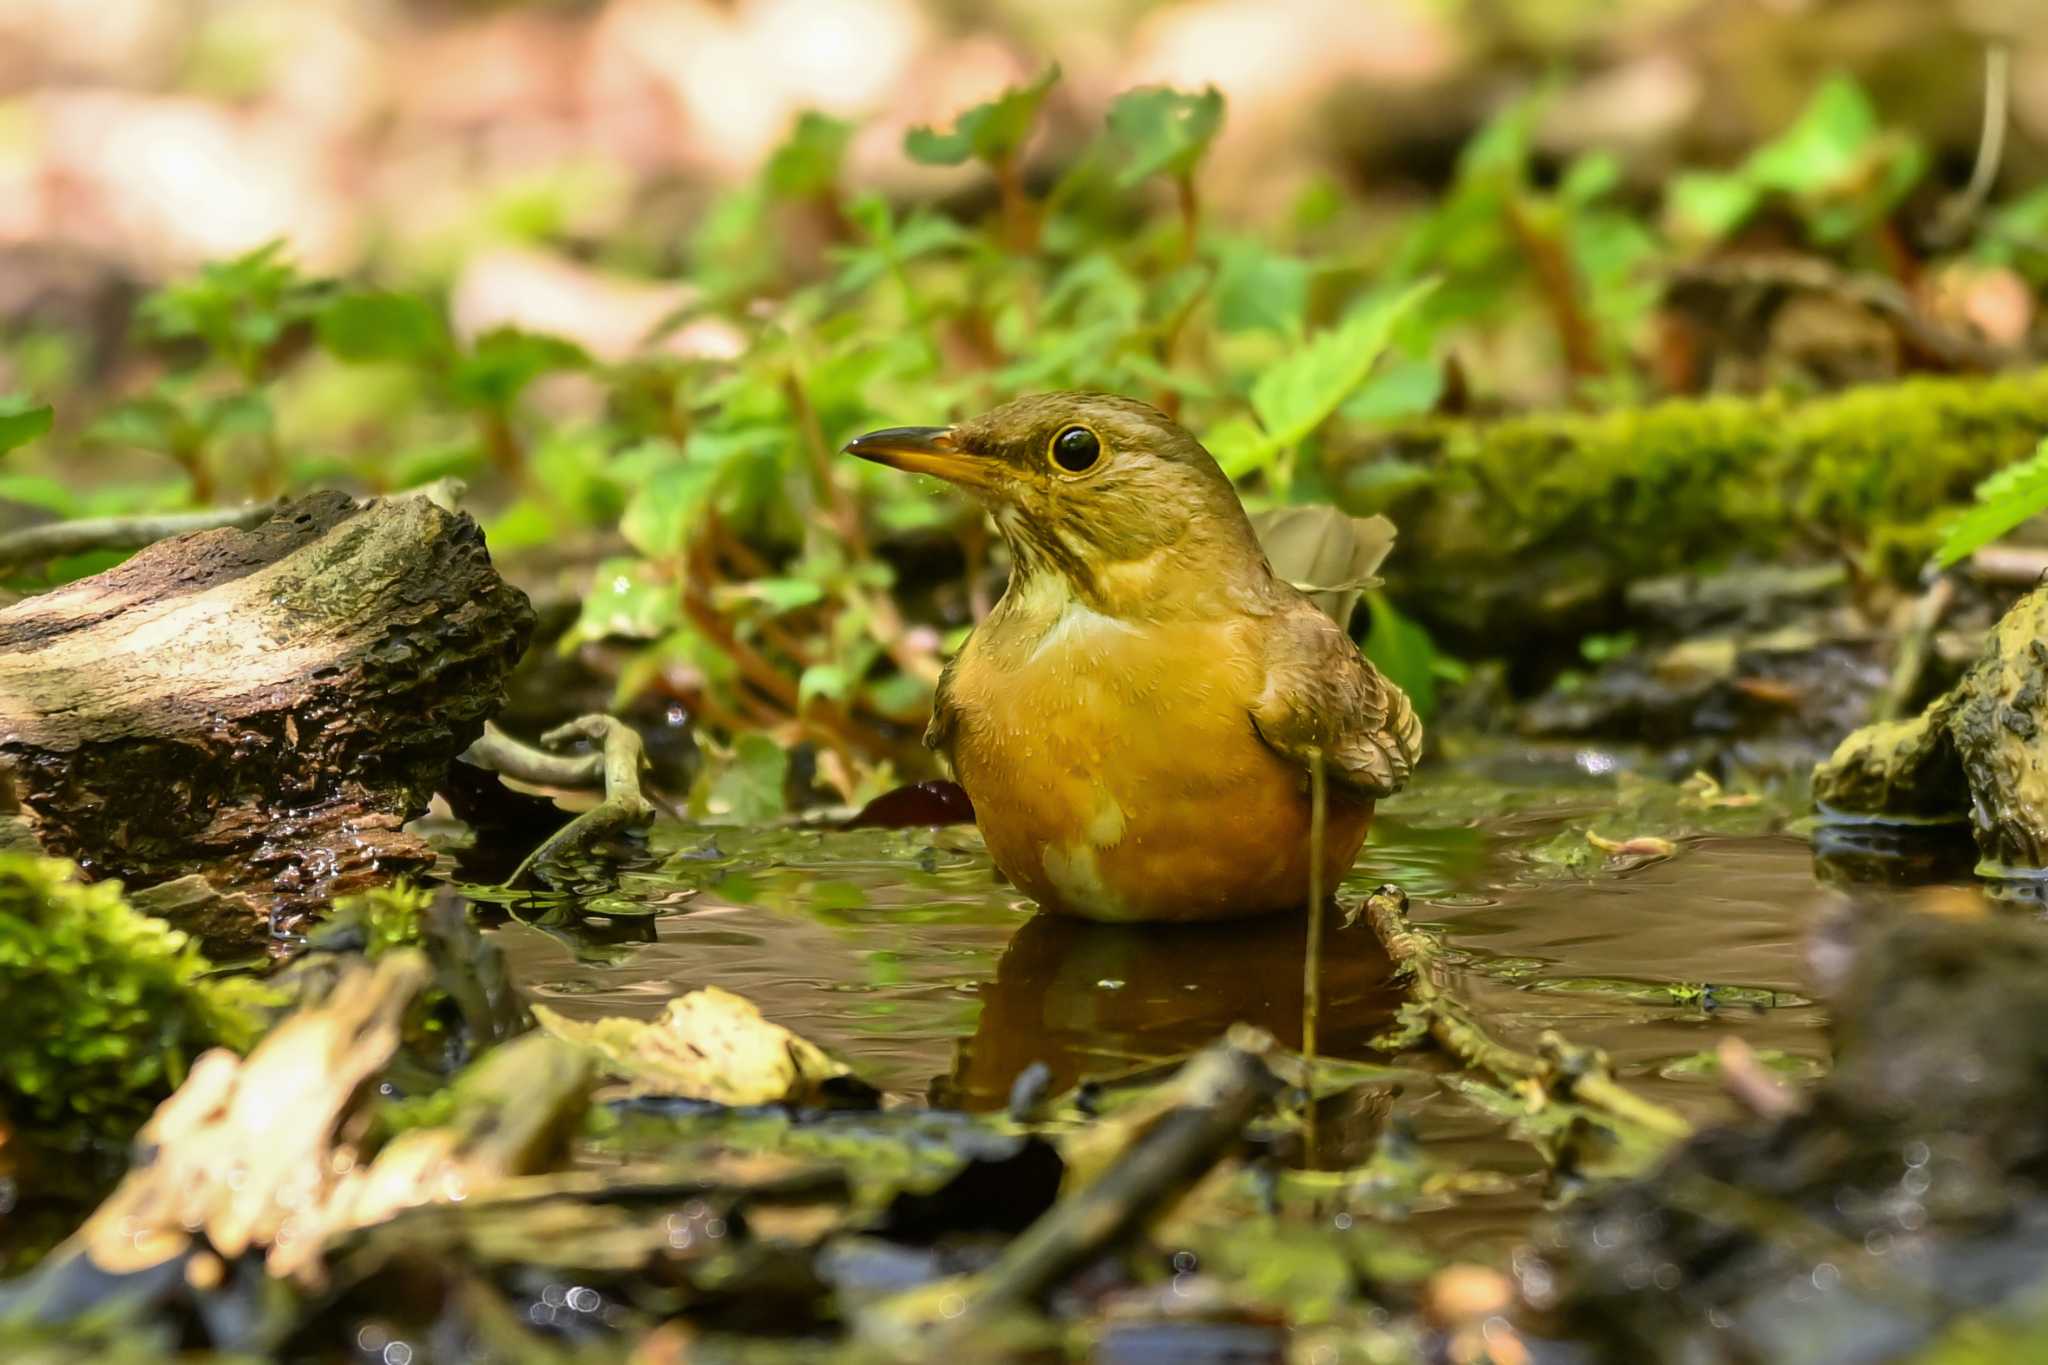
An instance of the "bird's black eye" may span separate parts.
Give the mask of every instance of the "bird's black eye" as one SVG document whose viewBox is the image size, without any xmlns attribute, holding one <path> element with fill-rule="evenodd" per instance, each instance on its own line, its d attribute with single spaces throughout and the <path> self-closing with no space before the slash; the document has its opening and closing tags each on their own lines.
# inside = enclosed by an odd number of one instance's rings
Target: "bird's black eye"
<svg viewBox="0 0 2048 1365">
<path fill-rule="evenodd" d="M 1053 440 L 1051 451 L 1054 462 L 1068 473 L 1082 473 L 1094 466 L 1100 458 L 1101 452 L 1100 442 L 1094 433 L 1086 427 L 1076 425 L 1062 429 Z"/>
</svg>

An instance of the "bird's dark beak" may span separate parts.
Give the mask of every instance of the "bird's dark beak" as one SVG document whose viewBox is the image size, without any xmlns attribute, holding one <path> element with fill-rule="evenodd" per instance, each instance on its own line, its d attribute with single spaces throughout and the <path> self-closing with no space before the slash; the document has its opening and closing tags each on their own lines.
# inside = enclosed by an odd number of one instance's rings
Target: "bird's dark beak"
<svg viewBox="0 0 2048 1365">
<path fill-rule="evenodd" d="M 963 486 L 981 488 L 989 484 L 988 462 L 958 447 L 953 428 L 907 426 L 882 429 L 858 437 L 845 447 L 845 453 L 904 471 L 932 475 Z"/>
</svg>

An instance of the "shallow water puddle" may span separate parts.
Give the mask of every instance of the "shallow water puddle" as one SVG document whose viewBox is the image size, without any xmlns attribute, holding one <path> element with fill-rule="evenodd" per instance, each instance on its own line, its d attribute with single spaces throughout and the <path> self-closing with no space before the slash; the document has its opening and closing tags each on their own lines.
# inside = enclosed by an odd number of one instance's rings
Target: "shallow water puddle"
<svg viewBox="0 0 2048 1365">
<path fill-rule="evenodd" d="M 597 944 L 514 922 L 495 932 L 532 996 L 571 1016 L 655 1013 L 671 995 L 711 983 L 749 995 L 770 1016 L 840 1053 L 893 1097 L 984 1109 L 1002 1106 L 1022 1069 L 1044 1061 L 1056 1086 L 1184 1055 L 1240 1020 L 1268 1028 L 1290 1047 L 1300 1040 L 1302 924 L 1299 920 L 1184 927 L 1097 926 L 1039 916 L 993 875 L 972 828 L 894 831 L 702 829 L 665 824 L 652 835 L 653 870 L 626 875 L 621 891 L 632 902 L 671 906 L 637 931 L 650 941 Z M 1416 921 L 1439 927 L 1470 968 L 1462 992 L 1507 1042 L 1530 1048 L 1545 1028 L 1608 1051 L 1624 1080 L 1699 1120 L 1728 1112 L 1709 1059 L 1731 1031 L 1789 1075 L 1813 1074 L 1824 1063 L 1823 1012 L 1804 993 L 1800 942 L 1819 891 L 1807 842 L 1786 836 L 1680 838 L 1675 856 L 1624 870 L 1569 875 L 1550 850 L 1575 847 L 1589 821 L 1614 807 L 1612 787 L 1485 789 L 1454 775 L 1432 779 L 1388 805 L 1346 888 L 1356 894 L 1389 880 L 1408 889 Z M 1457 1244 L 1512 1236 L 1541 1198 L 1539 1161 L 1498 1123 L 1444 1090 L 1403 1104 L 1402 1113 L 1432 1155 L 1508 1177 L 1499 1196 L 1460 1203 L 1434 1235 Z M 1370 1060 L 1402 997 L 1377 943 L 1364 926 L 1332 931 L 1320 1036 L 1325 1054 Z"/>
</svg>

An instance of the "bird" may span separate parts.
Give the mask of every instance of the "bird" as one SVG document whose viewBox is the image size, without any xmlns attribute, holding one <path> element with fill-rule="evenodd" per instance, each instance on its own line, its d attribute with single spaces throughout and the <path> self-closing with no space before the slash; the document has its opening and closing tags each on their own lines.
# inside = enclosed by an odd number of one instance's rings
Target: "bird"
<svg viewBox="0 0 2048 1365">
<path fill-rule="evenodd" d="M 1010 577 L 1002 597 L 942 669 L 925 738 L 965 790 L 995 868 L 1047 912 L 1105 922 L 1194 922 L 1303 910 L 1313 885 L 1329 891 L 1352 865 L 1367 836 L 1377 801 L 1403 788 L 1420 757 L 1423 730 L 1409 699 L 1301 589 L 1276 575 L 1232 482 L 1196 437 L 1155 407 L 1114 393 L 1060 392 L 1021 396 L 957 425 L 889 427 L 854 438 L 846 454 L 951 483 L 981 502 L 1010 551 Z M 1322 868 L 1311 878 L 1312 767 L 1322 764 L 1327 792 Z"/>
</svg>

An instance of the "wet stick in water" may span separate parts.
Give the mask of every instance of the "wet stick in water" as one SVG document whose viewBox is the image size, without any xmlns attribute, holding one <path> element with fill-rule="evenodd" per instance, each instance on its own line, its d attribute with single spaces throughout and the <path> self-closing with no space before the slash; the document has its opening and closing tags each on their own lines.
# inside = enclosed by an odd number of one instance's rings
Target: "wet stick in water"
<svg viewBox="0 0 2048 1365">
<path fill-rule="evenodd" d="M 1327 777 L 1321 749 L 1310 752 L 1311 816 L 1309 839 L 1309 860 L 1308 925 L 1304 961 L 1304 997 L 1302 1031 L 1302 1052 L 1307 1100 L 1305 1115 L 1305 1142 L 1308 1165 L 1314 1167 L 1316 1154 L 1315 1103 L 1315 1066 L 1317 1054 L 1317 1025 L 1320 1006 L 1321 951 L 1324 923 L 1324 901 L 1328 891 L 1322 884 L 1327 805 Z"/>
<path fill-rule="evenodd" d="M 1693 1126 L 1679 1113 L 1635 1094 L 1612 1078 L 1605 1056 L 1596 1049 L 1575 1046 L 1553 1032 L 1543 1034 L 1540 1056 L 1502 1045 L 1474 1018 L 1469 1007 L 1446 986 L 1439 944 L 1409 921 L 1407 896 L 1391 884 L 1372 893 L 1362 912 L 1396 966 L 1408 976 L 1408 991 L 1419 1026 L 1442 1048 L 1467 1065 L 1509 1082 L 1536 1081 L 1557 1100 L 1576 1102 L 1614 1124 L 1626 1125 L 1665 1142 L 1690 1136 Z"/>
</svg>

